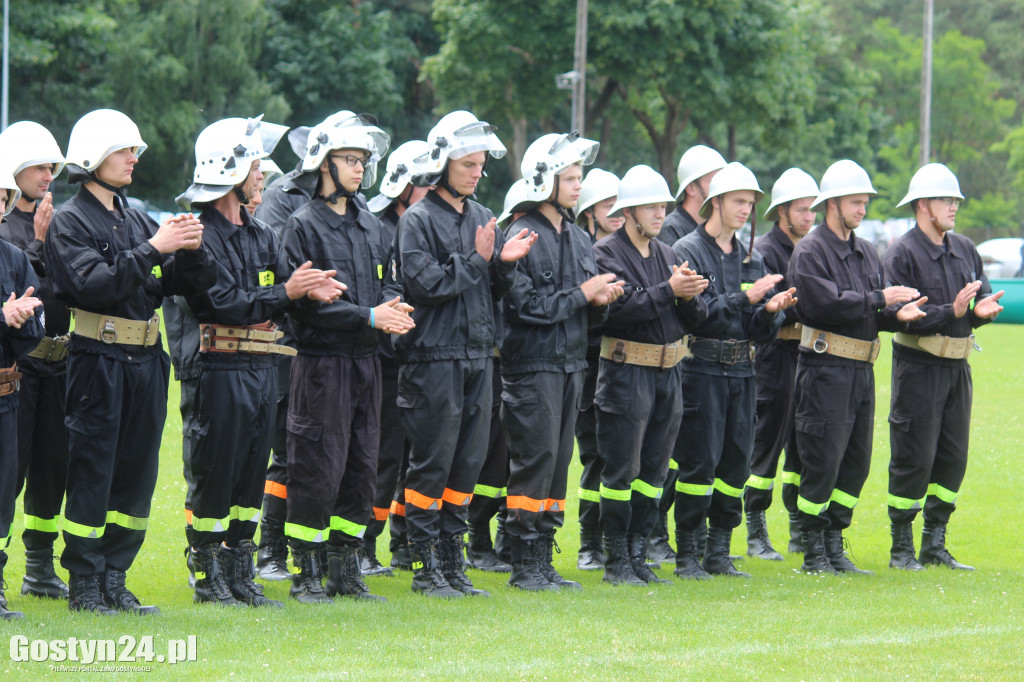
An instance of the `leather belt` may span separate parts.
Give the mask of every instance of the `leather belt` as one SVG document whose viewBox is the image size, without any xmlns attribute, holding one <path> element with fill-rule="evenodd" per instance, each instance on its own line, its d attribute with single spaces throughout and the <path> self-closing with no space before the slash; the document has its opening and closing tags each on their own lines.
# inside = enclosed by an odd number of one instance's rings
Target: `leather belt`
<svg viewBox="0 0 1024 682">
<path fill-rule="evenodd" d="M 667 369 L 676 366 L 683 358 L 692 356 L 689 348 L 692 337 L 688 336 L 678 341 L 667 345 L 641 343 L 609 337 L 602 337 L 600 357 L 622 364 L 629 364 Z"/>
<path fill-rule="evenodd" d="M 800 347 L 811 350 L 820 354 L 827 354 L 848 359 L 872 363 L 876 360 L 880 349 L 880 342 L 877 337 L 872 341 L 858 339 L 820 330 L 804 325 L 801 334 Z"/>
<path fill-rule="evenodd" d="M 794 324 L 783 326 L 779 331 L 776 338 L 781 341 L 794 340 L 800 340 L 803 326 L 799 323 L 794 323 Z"/>
<path fill-rule="evenodd" d="M 748 340 L 725 339 L 727 340 L 696 337 L 691 344 L 691 350 L 694 356 L 704 360 L 729 365 L 734 365 L 740 362 L 748 362 L 753 360 L 754 349 L 752 343 Z"/>
<path fill-rule="evenodd" d="M 160 319 L 158 314 L 154 314 L 152 318 L 144 321 L 99 314 L 79 309 L 74 309 L 75 325 L 74 333 L 80 336 L 101 341 L 108 344 L 119 344 L 149 347 L 155 345 L 159 340 Z"/>
<path fill-rule="evenodd" d="M 67 355 L 67 347 L 70 336 L 66 334 L 58 337 L 43 337 L 38 346 L 27 355 L 30 357 L 42 359 L 48 362 L 58 362 L 65 359 Z"/>
<path fill-rule="evenodd" d="M 974 334 L 967 337 L 951 337 L 937 334 L 924 336 L 919 336 L 898 331 L 894 336 L 894 341 L 901 345 L 939 357 L 950 359 L 968 359 L 974 347 Z"/>
<path fill-rule="evenodd" d="M 4 368 L 0 369 L 0 397 L 9 395 L 15 393 L 18 389 L 22 374 L 18 372 L 16 364 L 9 368 Z"/>
<path fill-rule="evenodd" d="M 297 352 L 294 348 L 274 343 L 285 335 L 270 322 L 257 325 L 243 326 L 234 326 L 211 324 L 200 324 L 200 346 L 203 351 L 222 353 L 280 354 L 296 357 Z"/>
</svg>

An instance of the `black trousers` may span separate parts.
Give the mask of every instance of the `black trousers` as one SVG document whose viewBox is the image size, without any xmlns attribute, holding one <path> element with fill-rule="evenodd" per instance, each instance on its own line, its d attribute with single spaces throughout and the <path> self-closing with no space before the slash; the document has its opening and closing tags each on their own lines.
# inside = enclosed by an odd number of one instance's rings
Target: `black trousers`
<svg viewBox="0 0 1024 682">
<path fill-rule="evenodd" d="M 780 454 L 785 450 L 782 483 L 782 501 L 788 512 L 795 513 L 801 467 L 795 440 L 794 420 L 795 408 L 795 378 L 798 353 L 795 348 L 783 345 L 791 342 L 776 342 L 757 347 L 755 369 L 757 377 L 756 420 L 753 453 L 751 459 L 751 472 L 744 491 L 744 506 L 747 512 L 762 512 L 770 508 Z"/>
<path fill-rule="evenodd" d="M 355 359 L 335 356 L 322 357 L 299 354 L 292 362 L 290 399 L 288 419 L 288 485 L 286 534 L 293 547 L 311 549 L 324 542 L 334 545 L 357 544 L 363 537 L 374 497 L 380 432 L 381 377 L 379 359 L 375 356 Z"/>
<path fill-rule="evenodd" d="M 493 366 L 493 358 L 489 358 L 409 363 L 401 366 L 399 380 L 399 404 L 403 412 L 403 424 L 411 445 L 405 492 L 407 536 L 410 544 L 465 533 L 469 504 L 485 458 L 490 424 Z"/>
<path fill-rule="evenodd" d="M 3 447 L 0 447 L 0 550 L 6 549 L 10 543 L 12 527 L 14 519 L 17 494 L 16 490 L 18 478 L 17 421 L 16 409 L 10 409 L 8 405 L 3 405 L 6 409 L 0 413 L 0 434 L 3 434 Z M 13 402 L 9 397 L 8 403 Z"/>
<path fill-rule="evenodd" d="M 24 502 L 25 526 L 22 537 L 26 550 L 51 548 L 58 535 L 57 524 L 66 491 L 68 456 L 67 434 L 64 425 L 66 390 L 66 362 L 50 363 L 34 358 L 24 358 L 19 365 L 22 376 L 19 392 L 17 414 L 17 489 L 15 497 L 25 490 Z M 44 365 L 41 372 L 34 371 L 39 362 Z"/>
<path fill-rule="evenodd" d="M 589 345 L 587 354 L 588 366 L 585 371 L 580 410 L 577 417 L 575 432 L 582 471 L 578 490 L 579 512 L 579 523 L 582 535 L 600 535 L 600 485 L 603 466 L 597 442 L 597 409 L 594 404 L 594 396 L 596 389 L 599 364 L 600 345 Z"/>
<path fill-rule="evenodd" d="M 114 347 L 103 353 L 74 350 L 74 340 L 68 358 L 67 426 L 69 445 L 68 485 L 63 530 L 65 545 L 61 563 L 70 573 L 80 575 L 101 574 L 108 569 L 126 571 L 130 568 L 144 540 L 157 476 L 160 443 L 166 414 L 170 359 L 159 345 L 150 348 Z"/>
<path fill-rule="evenodd" d="M 508 513 L 506 528 L 509 534 L 528 540 L 533 540 L 563 525 L 568 472 L 573 453 L 575 425 L 583 381 L 583 370 L 571 373 L 541 372 L 503 377 L 501 419 L 508 437 L 510 458 L 507 501 Z"/>
<path fill-rule="evenodd" d="M 383 531 L 384 525 L 388 520 L 397 485 L 406 456 L 407 446 L 405 432 L 402 426 L 401 410 L 397 406 L 398 385 L 397 366 L 392 366 L 382 376 L 381 425 L 375 493 L 372 508 L 372 520 L 367 527 L 366 538 L 377 538 Z"/>
<path fill-rule="evenodd" d="M 507 495 L 507 486 L 509 478 L 509 453 L 508 440 L 504 431 L 500 415 L 502 403 L 502 381 L 500 375 L 500 360 L 494 358 L 492 379 L 492 395 L 487 453 L 475 486 L 473 498 L 468 507 L 468 522 L 471 527 L 478 529 L 485 529 L 489 535 L 489 522 L 499 513 Z"/>
<path fill-rule="evenodd" d="M 853 512 L 870 469 L 875 400 L 873 367 L 866 363 L 842 366 L 806 364 L 801 357 L 798 363 L 796 383 L 796 437 L 802 465 L 798 505 L 802 526 L 811 529 L 846 529 L 850 525 Z"/>
<path fill-rule="evenodd" d="M 259 521 L 265 477 L 277 404 L 277 374 L 272 358 L 239 354 L 222 358 L 205 354 L 200 359 L 201 369 L 190 426 L 191 477 L 194 483 L 192 498 L 192 523 L 186 534 L 191 547 L 223 543 L 236 548 L 240 541 L 253 539 Z"/>
<path fill-rule="evenodd" d="M 756 382 L 754 377 L 726 377 L 684 371 L 682 383 L 684 398 L 683 416 L 673 456 L 680 467 L 676 487 L 675 520 L 677 529 L 695 530 L 707 519 L 711 527 L 730 529 L 739 526 L 742 518 L 742 490 L 749 476 L 749 464 L 754 438 L 754 417 Z"/>
<path fill-rule="evenodd" d="M 286 520 L 287 512 L 287 429 L 288 399 L 290 388 L 290 380 L 291 356 L 279 355 L 275 357 L 277 373 L 277 404 L 273 429 L 271 436 L 271 457 L 265 476 L 262 518 L 272 524 L 282 528 Z"/>
<path fill-rule="evenodd" d="M 595 402 L 597 406 L 598 447 L 604 464 L 600 489 L 601 526 L 605 538 L 631 534 L 649 536 L 657 523 L 658 508 L 682 414 L 681 368 L 662 369 L 617 363 L 601 358 Z"/>
<path fill-rule="evenodd" d="M 192 510 L 192 498 L 195 486 L 192 472 L 191 455 L 192 439 L 190 435 L 195 398 L 199 377 L 187 379 L 179 380 L 180 394 L 179 409 L 182 421 L 182 451 L 183 473 L 186 484 L 185 506 L 187 525 L 191 526 Z"/>
<path fill-rule="evenodd" d="M 909 524 L 923 507 L 926 520 L 945 525 L 955 508 L 955 502 L 966 471 L 973 389 L 971 369 L 966 360 L 931 362 L 900 357 L 898 350 L 892 365 L 892 394 L 890 416 L 890 433 L 891 455 L 889 466 L 888 511 L 892 522 Z"/>
</svg>

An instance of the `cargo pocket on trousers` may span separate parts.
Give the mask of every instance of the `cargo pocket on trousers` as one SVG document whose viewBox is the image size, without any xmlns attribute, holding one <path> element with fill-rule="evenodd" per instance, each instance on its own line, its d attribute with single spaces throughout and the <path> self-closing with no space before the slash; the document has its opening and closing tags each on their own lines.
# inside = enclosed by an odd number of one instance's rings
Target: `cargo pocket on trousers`
<svg viewBox="0 0 1024 682">
<path fill-rule="evenodd" d="M 815 437 L 820 438 L 824 435 L 825 427 L 825 421 L 817 419 L 796 418 L 795 423 L 795 427 L 797 431 Z"/>
<path fill-rule="evenodd" d="M 292 434 L 310 441 L 317 442 L 321 439 L 323 428 L 323 424 L 291 414 L 287 415 L 287 431 Z"/>
<path fill-rule="evenodd" d="M 396 400 L 397 407 L 407 409 L 414 409 L 427 407 L 427 399 L 425 395 L 417 392 L 399 391 Z"/>
<path fill-rule="evenodd" d="M 907 432 L 910 430 L 912 421 L 910 415 L 895 413 L 891 413 L 888 420 L 892 428 L 896 429 L 903 432 Z"/>
</svg>

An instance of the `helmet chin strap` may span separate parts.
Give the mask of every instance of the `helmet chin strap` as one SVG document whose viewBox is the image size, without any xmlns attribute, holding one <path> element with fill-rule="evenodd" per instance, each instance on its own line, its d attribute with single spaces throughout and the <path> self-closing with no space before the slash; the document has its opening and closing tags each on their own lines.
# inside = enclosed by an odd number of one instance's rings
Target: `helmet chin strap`
<svg viewBox="0 0 1024 682">
<path fill-rule="evenodd" d="M 576 223 L 576 215 L 574 209 L 565 207 L 559 202 L 559 197 L 561 189 L 560 176 L 556 175 L 554 179 L 555 181 L 555 188 L 551 196 L 544 202 L 553 206 L 553 207 L 563 219 L 571 223 Z"/>
<path fill-rule="evenodd" d="M 449 180 L 447 162 L 438 182 L 438 186 L 443 188 L 457 201 L 463 201 L 468 197 L 472 196 L 472 194 L 467 195 L 459 192 L 452 186 Z"/>
<path fill-rule="evenodd" d="M 120 198 L 122 205 L 127 206 L 127 197 L 123 186 L 119 187 L 114 186 L 98 178 L 95 171 L 89 171 L 89 176 L 91 180 L 101 187 L 113 193 Z"/>
<path fill-rule="evenodd" d="M 233 187 L 233 191 L 235 195 L 239 201 L 242 205 L 247 205 L 250 203 L 250 199 L 245 193 L 241 184 Z"/>
<path fill-rule="evenodd" d="M 335 162 L 328 153 L 328 171 L 336 190 L 329 195 L 318 194 L 317 197 L 329 204 L 336 204 L 339 198 L 351 199 L 356 194 L 345 189 L 340 181 L 338 176 Z"/>
</svg>

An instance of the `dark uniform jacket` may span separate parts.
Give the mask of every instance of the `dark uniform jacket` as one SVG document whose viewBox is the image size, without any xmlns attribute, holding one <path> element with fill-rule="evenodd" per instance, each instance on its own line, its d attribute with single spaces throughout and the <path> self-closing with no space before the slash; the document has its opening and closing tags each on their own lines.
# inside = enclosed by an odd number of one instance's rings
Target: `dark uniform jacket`
<svg viewBox="0 0 1024 682">
<path fill-rule="evenodd" d="M 0 368 L 10 368 L 23 356 L 35 348 L 45 334 L 41 319 L 43 310 L 41 306 L 35 309 L 35 315 L 27 320 L 20 328 L 7 326 L 4 316 L 0 314 Z M 30 286 L 38 288 L 39 283 L 27 256 L 19 249 L 4 241 L 0 241 L 0 295 L 3 301 L 7 301 L 13 292 L 18 299 Z M 17 408 L 18 401 L 17 392 L 0 397 L 0 414 Z"/>
<path fill-rule="evenodd" d="M 304 297 L 288 310 L 289 330 L 295 338 L 300 354 L 360 358 L 376 355 L 379 331 L 369 326 L 370 309 L 398 295 L 395 290 L 383 291 L 382 284 L 388 249 L 379 221 L 372 213 L 349 202 L 346 215 L 338 215 L 321 199 L 308 202 L 288 219 L 282 235 L 283 260 L 293 270 L 306 261 L 312 261 L 313 268 L 337 271 L 336 279 L 349 287 L 341 298 L 327 305 Z"/>
<path fill-rule="evenodd" d="M 926 313 L 926 317 L 906 323 L 894 320 L 900 306 L 891 306 L 885 311 L 896 329 L 918 335 L 939 334 L 952 337 L 968 337 L 973 329 L 991 321 L 975 316 L 972 308 L 962 318 L 955 318 L 953 303 L 961 288 L 979 279 L 982 283 L 975 300 L 980 300 L 992 293 L 991 285 L 984 273 L 981 258 L 972 241 L 965 236 L 949 232 L 945 233 L 942 245 L 935 245 L 919 227 L 915 227 L 895 241 L 886 252 L 883 262 L 886 284 L 914 287 L 929 300 L 921 307 Z M 939 364 L 953 364 L 963 361 L 939 358 L 895 343 L 893 353 Z"/>
<path fill-rule="evenodd" d="M 426 197 L 409 208 L 398 221 L 398 248 L 396 255 L 396 273 L 408 303 L 414 307 L 415 328 L 396 340 L 396 350 L 402 362 L 481 359 L 492 357 L 497 338 L 494 304 L 507 294 L 516 279 L 515 264 L 502 262 L 499 255 L 505 243 L 504 235 L 497 229 L 494 253 L 489 263 L 475 251 L 476 227 L 486 225 L 494 215 L 487 209 L 469 198 L 465 200 L 463 213 L 459 213 L 433 190 Z"/>
<path fill-rule="evenodd" d="M 679 259 L 670 247 L 656 239 L 650 241 L 650 256 L 645 259 L 630 240 L 625 227 L 598 242 L 593 248 L 599 271 L 613 273 L 626 282 L 624 294 L 609 306 L 608 317 L 605 327 L 605 336 L 651 344 L 668 344 L 679 340 L 704 320 L 708 313 L 706 300 L 701 295 L 687 301 L 676 298 L 668 281 L 672 273 L 672 265 L 681 265 L 683 261 Z"/>
<path fill-rule="evenodd" d="M 393 266 L 394 262 L 393 255 L 396 244 L 397 225 L 399 217 L 392 205 L 379 218 L 384 240 L 389 248 L 384 270 L 385 286 L 393 286 L 397 289 L 396 279 Z M 379 330 L 379 341 L 378 352 L 381 362 L 383 376 L 397 377 L 399 364 L 394 348 L 394 343 L 391 335 Z"/>
<path fill-rule="evenodd" d="M 665 218 L 662 228 L 656 238 L 672 247 L 679 239 L 691 233 L 701 224 L 694 220 L 690 214 L 682 207 L 682 204 L 677 204 L 675 210 Z"/>
<path fill-rule="evenodd" d="M 537 233 L 539 237 L 526 257 L 517 262 L 517 276 L 515 284 L 504 300 L 504 334 L 501 346 L 502 374 L 509 375 L 546 371 L 570 373 L 586 368 L 587 332 L 591 323 L 600 323 L 607 313 L 607 307 L 594 307 L 589 305 L 579 285 L 598 274 L 590 237 L 584 230 L 563 219 L 560 233 L 538 209 L 534 209 L 508 228 L 507 238 L 525 228 Z"/>
<path fill-rule="evenodd" d="M 797 288 L 798 303 L 796 307 L 798 320 L 806 326 L 870 342 L 877 338 L 879 328 L 892 330 L 893 325 L 885 320 L 882 268 L 872 243 L 859 239 L 853 232 L 847 242 L 838 238 L 823 221 L 799 242 L 794 249 L 787 276 L 790 285 Z M 850 366 L 859 365 L 857 361 L 801 348 L 801 361 L 808 364 Z"/>
<path fill-rule="evenodd" d="M 109 211 L 84 185 L 76 195 L 54 213 L 44 249 L 46 268 L 52 280 L 57 299 L 70 307 L 135 320 L 149 320 L 160 305 L 164 296 L 201 292 L 214 283 L 216 276 L 211 255 L 205 248 L 178 251 L 168 255 L 161 254 L 148 240 L 157 232 L 158 225 L 144 212 L 124 206 L 118 211 Z M 71 347 L 105 353 L 118 344 L 109 344 L 72 335 Z"/>
<path fill-rule="evenodd" d="M 732 252 L 726 255 L 702 224 L 693 232 L 675 243 L 673 250 L 680 262 L 688 262 L 690 267 L 709 281 L 709 285 L 700 296 L 707 301 L 708 316 L 691 330 L 698 337 L 717 339 L 751 340 L 759 345 L 773 341 L 784 320 L 783 312 L 770 313 L 764 308 L 771 291 L 758 304 L 751 304 L 746 293 L 747 288 L 766 273 L 762 257 L 755 251 L 747 263 L 743 262 L 747 255 L 747 248 L 732 236 Z M 710 361 L 694 356 L 684 360 L 684 370 L 705 374 L 744 377 L 753 376 L 753 363 L 748 360 L 731 365 Z"/>
<path fill-rule="evenodd" d="M 795 244 L 782 230 L 777 221 L 771 231 L 755 240 L 754 251 L 761 256 L 767 273 L 783 275 L 783 279 L 776 285 L 776 291 L 787 291 L 791 286 L 786 278 L 789 264 Z M 786 325 L 792 324 L 798 321 L 795 306 L 788 308 L 784 311 Z M 796 341 L 788 341 L 780 343 L 789 343 L 796 344 Z"/>
<path fill-rule="evenodd" d="M 284 226 L 292 214 L 313 198 L 320 173 L 313 171 L 301 174 L 297 168 L 276 179 L 264 192 L 261 205 L 255 210 L 255 217 L 268 226 L 280 237 Z M 356 204 L 359 209 L 368 210 L 365 198 L 360 192 L 349 199 L 349 204 Z"/>
</svg>

